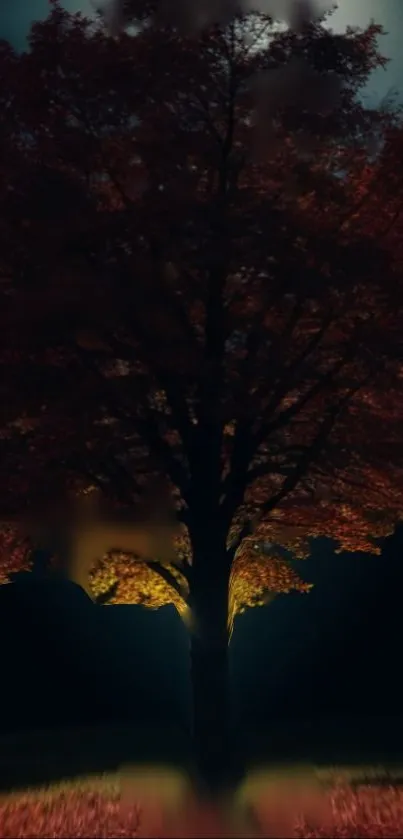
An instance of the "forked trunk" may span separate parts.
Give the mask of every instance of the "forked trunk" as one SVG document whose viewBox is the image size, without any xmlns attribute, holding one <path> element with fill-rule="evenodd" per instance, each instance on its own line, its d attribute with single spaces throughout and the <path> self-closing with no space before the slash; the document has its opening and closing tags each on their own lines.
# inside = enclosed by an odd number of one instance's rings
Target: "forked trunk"
<svg viewBox="0 0 403 839">
<path fill-rule="evenodd" d="M 231 785 L 233 769 L 233 744 L 229 687 L 228 613 L 230 569 L 227 564 L 225 549 L 216 552 L 211 545 L 209 554 L 196 551 L 193 563 L 194 574 L 191 585 L 190 598 L 194 621 L 194 629 L 191 640 L 191 672 L 193 695 L 194 741 L 200 779 L 205 792 L 210 796 L 222 795 Z"/>
</svg>

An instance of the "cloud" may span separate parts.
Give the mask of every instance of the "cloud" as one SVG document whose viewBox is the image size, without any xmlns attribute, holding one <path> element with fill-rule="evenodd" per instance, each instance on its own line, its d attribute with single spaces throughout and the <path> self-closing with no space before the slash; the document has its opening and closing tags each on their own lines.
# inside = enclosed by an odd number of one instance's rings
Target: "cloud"
<svg viewBox="0 0 403 839">
<path fill-rule="evenodd" d="M 215 24 L 226 25 L 239 13 L 257 12 L 268 15 L 277 21 L 284 23 L 293 29 L 298 30 L 304 25 L 319 18 L 333 6 L 332 0 L 191 0 L 160 0 L 158 7 L 158 15 L 159 19 L 181 29 L 184 33 L 191 34 L 201 32 L 210 26 Z M 124 0 L 98 0 L 95 6 L 103 17 L 106 26 L 111 35 L 116 35 L 125 26 L 124 11 Z"/>
<path fill-rule="evenodd" d="M 330 10 L 333 4 L 330 0 L 241 0 L 244 11 L 256 11 L 269 16 L 275 20 L 284 23 L 294 30 L 298 30 L 305 24 L 316 20 L 322 17 L 324 13 Z"/>
</svg>

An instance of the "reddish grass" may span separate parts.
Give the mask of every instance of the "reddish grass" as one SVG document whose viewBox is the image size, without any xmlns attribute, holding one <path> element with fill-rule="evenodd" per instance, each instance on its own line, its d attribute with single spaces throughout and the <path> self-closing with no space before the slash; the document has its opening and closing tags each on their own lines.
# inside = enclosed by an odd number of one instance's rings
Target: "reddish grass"
<svg viewBox="0 0 403 839">
<path fill-rule="evenodd" d="M 170 819 L 165 827 L 163 813 L 154 807 L 152 817 L 141 811 L 140 804 L 126 804 L 122 809 L 119 783 L 115 780 L 95 779 L 40 790 L 1 796 L 0 802 L 0 839 L 56 839 L 60 837 L 98 837 L 102 838 L 154 836 L 165 837 L 209 837 L 252 836 L 252 831 L 237 830 L 234 820 L 225 830 L 219 816 L 190 804 L 175 825 Z M 284 819 L 278 809 L 270 805 L 269 796 L 262 792 L 256 807 L 256 815 L 260 814 L 260 829 L 254 836 L 290 836 L 311 838 L 324 836 L 345 837 L 403 837 L 403 787 L 394 786 L 364 785 L 354 789 L 346 783 L 341 783 L 320 795 L 320 804 L 311 802 L 305 807 L 301 797 L 296 804 L 289 799 L 285 810 L 279 809 L 289 817 Z M 301 809 L 306 809 L 305 816 L 301 815 Z"/>
<path fill-rule="evenodd" d="M 295 827 L 295 836 L 307 838 L 336 836 L 348 838 L 353 837 L 403 837 L 403 788 L 391 786 L 368 785 L 359 787 L 355 790 L 347 785 L 340 785 L 327 793 L 325 799 L 327 807 L 322 820 L 303 818 L 299 818 Z"/>
</svg>

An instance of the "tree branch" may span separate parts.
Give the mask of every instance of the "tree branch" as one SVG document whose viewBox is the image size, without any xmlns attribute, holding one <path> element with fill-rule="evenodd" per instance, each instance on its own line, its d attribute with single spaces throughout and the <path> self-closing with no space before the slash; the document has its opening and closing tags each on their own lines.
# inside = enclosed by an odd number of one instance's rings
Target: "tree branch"
<svg viewBox="0 0 403 839">
<path fill-rule="evenodd" d="M 288 408 L 281 412 L 279 416 L 270 423 L 264 424 L 255 436 L 253 445 L 254 449 L 253 454 L 255 453 L 263 441 L 271 434 L 283 427 L 295 416 L 313 399 L 324 389 L 329 385 L 346 364 L 350 361 L 354 354 L 355 343 L 352 340 L 347 350 L 340 360 L 335 364 L 331 370 L 319 377 L 313 386 L 298 400 Z"/>
<path fill-rule="evenodd" d="M 234 440 L 229 474 L 226 479 L 222 484 L 221 491 L 225 493 L 225 497 L 220 507 L 221 513 L 227 529 L 229 527 L 236 509 L 242 501 L 246 485 L 246 479 L 249 462 L 249 452 L 251 441 L 251 424 L 249 420 L 245 422 L 238 422 Z"/>
<path fill-rule="evenodd" d="M 187 502 L 188 494 L 188 476 L 179 461 L 174 457 L 171 447 L 161 436 L 155 419 L 150 413 L 147 419 L 142 419 L 126 413 L 125 409 L 116 402 L 115 397 L 109 382 L 103 375 L 89 353 L 75 345 L 75 350 L 79 355 L 85 365 L 93 374 L 101 385 L 106 398 L 109 402 L 112 413 L 124 424 L 136 429 L 142 438 L 163 461 L 168 474 L 173 483 L 180 489 L 183 499 Z"/>
<path fill-rule="evenodd" d="M 208 104 L 204 99 L 199 91 L 196 97 L 195 95 L 195 101 L 197 98 L 197 107 L 200 111 L 205 119 L 206 125 L 211 133 L 211 135 L 217 144 L 222 147 L 223 143 L 223 139 L 218 130 L 211 116 Z"/>
<path fill-rule="evenodd" d="M 307 472 L 310 465 L 317 459 L 321 452 L 342 411 L 360 389 L 366 385 L 371 377 L 369 375 L 336 404 L 331 408 L 325 417 L 316 436 L 310 446 L 308 446 L 296 465 L 286 478 L 280 490 L 263 504 L 259 511 L 257 519 L 249 519 L 243 526 L 240 533 L 231 549 L 233 556 L 244 539 L 253 534 L 257 522 L 279 505 L 283 499 L 293 491 Z"/>
<path fill-rule="evenodd" d="M 159 576 L 187 603 L 188 593 L 186 587 L 182 586 L 175 576 L 170 572 L 168 568 L 153 560 L 142 560 L 147 566 L 151 570 Z M 116 596 L 119 586 L 119 581 L 117 580 L 104 592 L 96 596 L 94 599 L 97 605 L 106 605 L 112 598 Z"/>
<path fill-rule="evenodd" d="M 109 342 L 111 349 L 127 360 L 134 362 L 140 359 L 149 369 L 165 392 L 168 403 L 171 409 L 176 428 L 182 438 L 184 449 L 189 460 L 191 456 L 193 433 L 193 428 L 190 422 L 188 408 L 185 398 L 177 387 L 172 376 L 161 369 L 154 356 L 152 342 L 149 331 L 140 317 L 133 316 L 136 306 L 129 306 L 129 315 L 127 304 L 119 311 L 125 325 L 140 339 L 140 347 L 136 350 L 109 333 L 105 335 L 105 341 Z M 160 304 L 172 312 L 174 317 L 184 331 L 190 347 L 197 351 L 197 339 L 186 314 L 175 295 L 168 292 L 162 279 L 159 261 L 162 257 L 157 243 L 151 242 L 150 249 L 155 265 L 154 279 L 158 284 L 157 290 L 160 300 Z M 120 264 L 117 274 L 124 289 L 131 278 L 131 266 L 124 264 L 124 257 L 119 253 Z"/>
<path fill-rule="evenodd" d="M 166 373 L 163 374 L 155 370 L 156 379 L 159 380 L 162 388 L 166 394 L 168 403 L 171 409 L 174 422 L 174 426 L 178 431 L 182 439 L 185 452 L 190 460 L 192 448 L 193 430 L 189 418 L 186 402 L 177 388 L 172 378 Z M 105 340 L 118 357 L 133 363 L 138 361 L 139 357 L 134 348 L 109 334 L 105 334 Z M 143 360 L 151 369 L 153 365 L 149 357 L 144 356 Z M 140 327 L 141 335 L 143 341 L 145 338 L 145 333 Z"/>
<path fill-rule="evenodd" d="M 119 581 L 115 581 L 107 590 L 107 591 L 99 594 L 94 597 L 94 602 L 98 605 L 102 606 L 107 604 L 117 593 L 119 585 Z"/>
<path fill-rule="evenodd" d="M 102 470 L 109 474 L 109 480 L 113 486 L 113 496 L 124 505 L 132 502 L 133 496 L 141 490 L 140 484 L 135 479 L 122 465 L 111 459 L 108 464 L 104 462 L 100 465 Z M 108 494 L 111 490 L 110 485 L 101 479 L 91 467 L 86 464 L 85 459 L 78 454 L 63 460 L 63 465 L 74 470 L 76 472 L 87 478 L 105 494 Z"/>
<path fill-rule="evenodd" d="M 237 422 L 234 440 L 230 468 L 230 472 L 221 489 L 227 494 L 221 508 L 225 521 L 229 524 L 237 507 L 241 503 L 248 481 L 248 468 L 252 454 L 252 431 L 251 420 Z M 245 384 L 242 397 L 246 398 L 251 382 L 252 365 L 256 358 L 261 342 L 260 327 L 263 322 L 265 309 L 263 306 L 254 320 L 255 328 L 250 331 L 247 342 L 247 354 L 242 364 L 241 377 Z M 301 313 L 301 306 L 297 303 L 279 340 L 284 341 L 290 338 Z M 269 356 L 274 356 L 273 348 Z"/>
<path fill-rule="evenodd" d="M 334 320 L 334 311 L 332 310 L 327 317 L 321 327 L 314 335 L 300 354 L 288 367 L 285 371 L 266 409 L 265 414 L 270 416 L 281 400 L 287 393 L 292 385 L 293 377 L 300 367 L 309 357 L 319 345 Z M 264 439 L 265 435 L 264 430 L 265 426 L 263 426 L 260 436 Z"/>
<path fill-rule="evenodd" d="M 274 304 L 278 298 L 286 292 L 286 288 L 283 284 L 279 284 L 273 296 L 266 294 L 261 306 L 254 316 L 251 327 L 249 330 L 246 345 L 246 357 L 241 361 L 240 378 L 244 384 L 243 389 L 243 397 L 246 398 L 249 392 L 252 378 L 253 366 L 255 362 L 262 343 L 263 330 L 262 329 L 267 312 L 267 307 Z M 288 321 L 284 330 L 273 343 L 270 349 L 269 356 L 265 363 L 271 364 L 276 355 L 278 350 L 279 344 L 285 342 L 291 338 L 302 310 L 301 302 L 298 300 Z"/>
<path fill-rule="evenodd" d="M 170 571 L 167 567 L 162 565 L 158 562 L 153 560 L 146 560 L 145 563 L 147 567 L 161 577 L 167 584 L 171 586 L 186 603 L 188 599 L 188 592 L 186 587 L 182 586 L 175 576 Z M 182 573 L 186 580 L 187 579 L 186 574 Z"/>
<path fill-rule="evenodd" d="M 384 167 L 380 166 L 370 185 L 370 189 L 364 194 L 358 202 L 347 210 L 343 215 L 338 217 L 338 225 L 337 229 L 339 234 L 345 228 L 353 217 L 357 215 L 376 194 L 378 187 L 385 182 L 385 179 L 388 174 L 391 174 L 388 170 L 385 173 Z M 393 169 L 392 174 L 394 174 L 394 170 Z"/>
<path fill-rule="evenodd" d="M 166 375 L 162 377 L 161 370 L 155 369 L 155 374 L 165 391 L 176 421 L 177 428 L 182 438 L 187 455 L 190 457 L 192 448 L 191 443 L 192 427 L 189 421 L 186 403 L 174 386 L 172 380 Z M 161 270 L 155 273 L 159 281 L 158 291 L 165 307 L 170 309 L 179 320 L 181 326 L 185 328 L 186 334 L 192 345 L 196 344 L 196 337 L 184 310 L 176 296 L 168 292 L 161 278 Z M 135 203 L 129 199 L 114 171 L 110 168 L 110 162 L 106 163 L 103 159 L 104 170 L 119 193 L 126 208 L 131 212 L 135 209 Z M 144 347 L 148 345 L 148 333 L 141 325 L 139 317 L 136 321 L 136 327 L 141 333 L 142 342 Z M 87 131 L 93 134 L 92 128 L 83 112 L 80 108 L 76 115 L 82 122 Z M 122 251 L 120 257 L 122 261 Z"/>
<path fill-rule="evenodd" d="M 276 474 L 287 478 L 295 467 L 293 465 L 277 464 L 265 462 L 247 472 L 247 485 L 251 484 L 257 479 L 268 476 L 271 474 Z"/>
</svg>

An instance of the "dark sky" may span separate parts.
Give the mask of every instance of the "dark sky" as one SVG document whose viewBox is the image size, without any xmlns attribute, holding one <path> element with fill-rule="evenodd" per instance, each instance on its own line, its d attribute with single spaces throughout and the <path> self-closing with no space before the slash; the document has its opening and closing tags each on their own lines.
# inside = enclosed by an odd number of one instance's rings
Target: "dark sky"
<svg viewBox="0 0 403 839">
<path fill-rule="evenodd" d="M 382 51 L 392 59 L 387 71 L 378 73 L 370 82 L 368 92 L 372 100 L 384 96 L 391 87 L 401 88 L 403 76 L 403 53 L 400 48 L 401 36 L 403 29 L 403 0 L 339 0 L 339 8 L 333 18 L 335 28 L 345 28 L 346 24 L 365 25 L 372 18 L 383 25 L 389 34 L 382 40 Z M 17 45 L 22 46 L 31 20 L 46 16 L 48 7 L 48 0 L 0 0 L 0 34 Z M 91 0 L 65 0 L 64 5 L 72 11 L 82 10 L 86 12 L 91 10 Z"/>
</svg>

